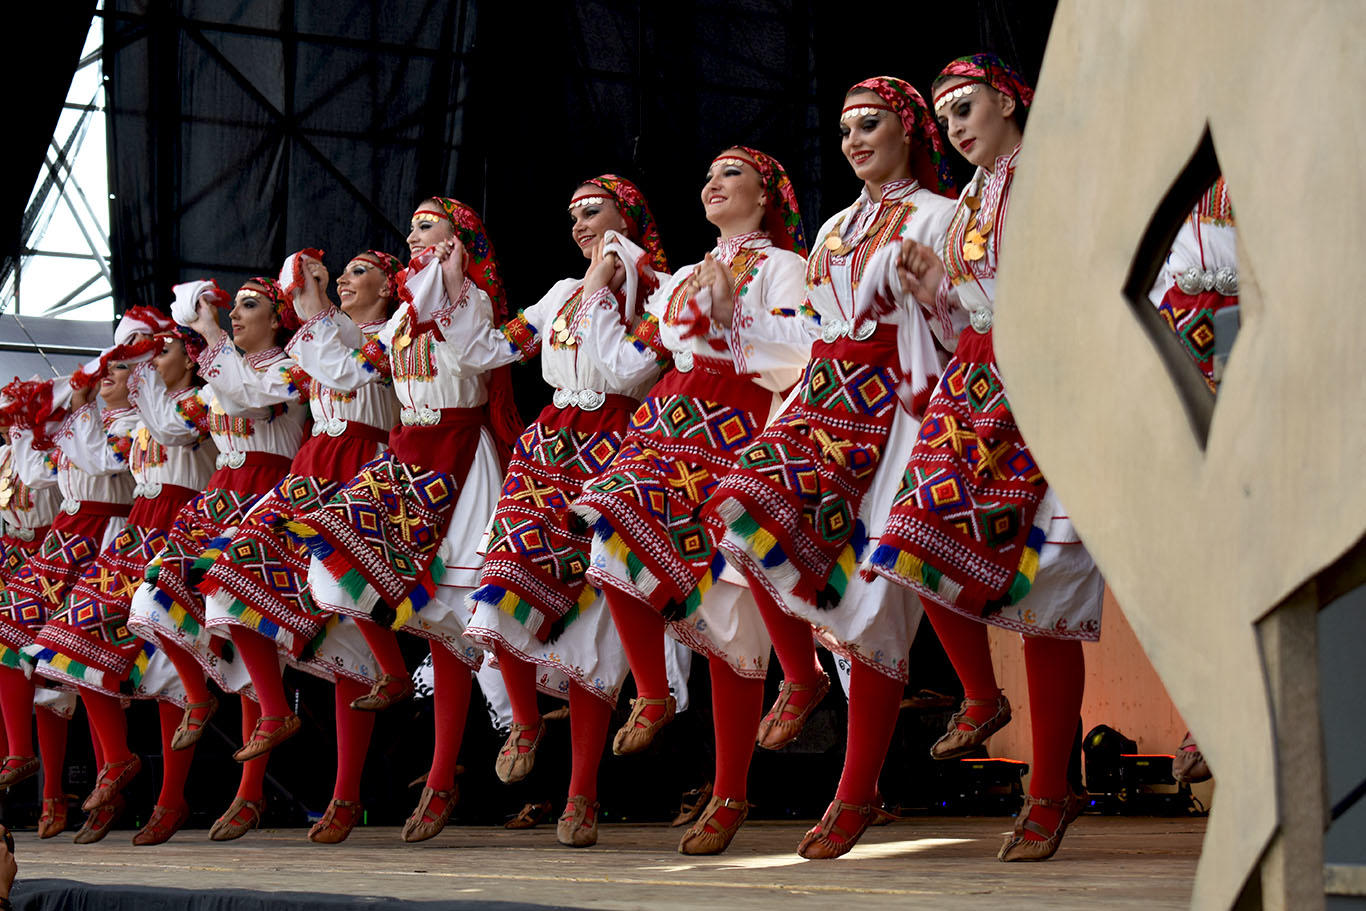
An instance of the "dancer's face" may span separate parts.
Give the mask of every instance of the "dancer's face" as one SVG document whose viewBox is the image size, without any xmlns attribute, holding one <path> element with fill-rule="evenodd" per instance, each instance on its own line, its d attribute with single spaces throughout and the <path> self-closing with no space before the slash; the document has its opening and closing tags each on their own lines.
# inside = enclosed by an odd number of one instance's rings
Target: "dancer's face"
<svg viewBox="0 0 1366 911">
<path fill-rule="evenodd" d="M 388 276 L 370 259 L 358 258 L 352 260 L 337 277 L 336 284 L 341 309 L 358 322 L 368 322 L 384 317 L 389 301 Z"/>
<path fill-rule="evenodd" d="M 455 235 L 453 226 L 438 203 L 428 199 L 422 203 L 415 212 L 410 223 L 411 230 L 407 240 L 411 253 L 415 255 L 427 248 L 444 241 L 453 239 Z"/>
<path fill-rule="evenodd" d="M 609 230 L 614 230 L 624 235 L 628 229 L 625 220 L 607 192 L 597 185 L 585 184 L 575 190 L 571 200 L 586 197 L 603 200 L 576 205 L 569 210 L 571 236 L 585 258 L 591 258 L 595 244 Z"/>
<path fill-rule="evenodd" d="M 167 339 L 164 349 L 154 359 L 154 366 L 167 388 L 173 391 L 185 388 L 189 384 L 192 374 L 193 362 L 186 351 L 183 342 L 177 338 Z"/>
<path fill-rule="evenodd" d="M 840 123 L 841 149 L 857 177 L 866 183 L 879 186 L 891 180 L 908 177 L 910 172 L 909 159 L 912 141 L 895 112 L 880 109 L 847 116 Z M 866 105 L 881 105 L 886 103 L 875 92 L 860 90 L 846 96 L 844 108 Z"/>
<path fill-rule="evenodd" d="M 723 230 L 735 234 L 757 229 L 763 220 L 767 199 L 759 172 L 742 157 L 744 153 L 731 149 L 721 153 L 708 169 L 701 195 L 707 220 Z"/>
<path fill-rule="evenodd" d="M 247 353 L 255 353 L 269 349 L 272 345 L 279 322 L 271 302 L 265 295 L 265 289 L 252 282 L 248 282 L 237 293 L 234 306 L 230 312 L 230 317 L 234 344 Z"/>
<path fill-rule="evenodd" d="M 972 91 L 953 100 L 935 112 L 953 147 L 974 166 L 991 168 L 998 157 L 1009 153 L 1020 140 L 1021 131 L 1013 117 L 1016 102 L 1013 97 L 986 85 L 962 78 L 956 78 L 936 86 L 935 94 L 970 85 Z"/>
<path fill-rule="evenodd" d="M 110 363 L 100 385 L 100 395 L 109 407 L 125 407 L 128 403 L 128 381 L 130 373 L 130 366 L 124 362 L 116 361 Z"/>
</svg>

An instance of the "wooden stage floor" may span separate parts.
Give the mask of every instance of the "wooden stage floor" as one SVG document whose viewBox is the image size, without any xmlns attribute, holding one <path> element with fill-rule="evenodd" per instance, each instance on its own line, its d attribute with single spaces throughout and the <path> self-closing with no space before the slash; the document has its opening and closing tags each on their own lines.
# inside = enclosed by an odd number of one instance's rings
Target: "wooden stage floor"
<svg viewBox="0 0 1366 911">
<path fill-rule="evenodd" d="M 303 830 L 265 830 L 228 844 L 211 844 L 203 830 L 183 831 L 162 847 L 138 848 L 129 845 L 130 831 L 116 830 L 101 844 L 81 847 L 64 838 L 40 842 L 32 832 L 16 832 L 20 878 L 55 878 L 92 883 L 203 889 L 230 888 L 377 896 L 414 900 L 514 901 L 549 906 L 680 909 L 710 905 L 718 911 L 770 907 L 825 909 L 857 901 L 859 909 L 922 907 L 941 909 L 1174 909 L 1187 907 L 1205 823 L 1202 819 L 1085 817 L 1077 821 L 1052 862 L 1004 865 L 993 857 L 1010 822 L 1007 818 L 914 818 L 869 831 L 855 851 L 838 861 L 808 862 L 792 852 L 808 823 L 754 822 L 746 825 L 726 855 L 692 859 L 675 853 L 681 831 L 661 825 L 605 825 L 597 847 L 578 851 L 557 845 L 552 825 L 519 832 L 483 827 L 454 827 L 421 845 L 402 845 L 395 828 L 358 828 L 342 846 L 309 844 Z"/>
</svg>

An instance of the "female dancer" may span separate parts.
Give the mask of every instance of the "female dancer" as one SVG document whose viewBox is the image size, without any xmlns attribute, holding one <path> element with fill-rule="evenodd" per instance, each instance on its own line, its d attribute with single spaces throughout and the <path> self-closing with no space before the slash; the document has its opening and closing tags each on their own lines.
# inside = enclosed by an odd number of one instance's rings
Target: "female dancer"
<svg viewBox="0 0 1366 911">
<path fill-rule="evenodd" d="M 53 381 L 15 381 L 4 388 L 6 403 L 2 411 L 9 441 L 0 457 L 0 517 L 4 523 L 0 584 L 6 587 L 41 549 L 60 507 L 56 454 L 52 439 L 66 414 L 66 408 L 53 405 Z M 53 838 L 66 828 L 67 810 L 59 757 L 65 755 L 67 725 L 75 708 L 76 694 L 43 687 L 35 691 L 35 717 L 41 754 L 51 759 L 42 783 L 42 807 L 38 828 L 40 838 Z M 0 775 L 6 787 L 35 773 L 30 762 L 9 763 L 15 751 L 7 740 L 6 765 L 11 771 Z M 32 748 L 32 737 L 13 745 L 16 749 Z"/>
<path fill-rule="evenodd" d="M 478 603 L 467 635 L 496 655 L 513 709 L 513 723 L 495 766 L 499 779 L 514 783 L 529 774 L 545 727 L 536 701 L 537 688 L 569 700 L 572 752 L 567 819 L 597 802 L 597 774 L 612 712 L 628 668 L 615 628 L 596 591 L 584 582 L 592 540 L 583 522 L 566 507 L 618 451 L 631 411 L 659 374 L 659 361 L 636 350 L 630 330 L 644 314 L 644 302 L 668 270 L 655 222 L 642 193 L 627 180 L 608 173 L 578 186 L 569 204 L 571 235 L 590 265 L 583 279 L 560 280 L 540 301 L 503 328 L 481 330 L 506 336 L 504 360 L 527 359 L 545 344 L 541 362 L 544 378 L 555 389 L 554 400 L 518 440 L 484 548 L 485 562 L 473 600 Z M 596 827 L 557 832 L 562 843 L 583 847 L 596 841 Z"/>
<path fill-rule="evenodd" d="M 61 509 L 39 550 L 9 582 L 0 597 L 0 710 L 4 713 L 9 755 L 0 771 L 0 782 L 8 786 L 37 772 L 40 760 L 33 753 L 31 731 L 35 686 L 22 654 L 51 614 L 56 614 L 69 590 L 103 550 L 118 537 L 131 510 L 134 482 L 128 471 L 128 457 L 136 415 L 126 399 L 130 361 L 151 355 L 151 340 L 142 339 L 107 349 L 89 373 L 78 371 L 70 381 L 72 411 L 54 435 L 57 481 L 63 495 Z M 47 781 L 59 789 L 65 744 L 64 730 L 59 742 L 51 743 L 62 755 L 47 755 Z M 123 767 L 106 765 L 101 757 L 101 778 L 118 773 Z M 102 412 L 95 403 L 96 384 L 106 406 Z"/>
<path fill-rule="evenodd" d="M 675 367 L 654 387 L 636 411 L 617 457 L 586 488 L 572 509 L 596 524 L 590 581 L 604 591 L 640 694 L 629 718 L 613 739 L 614 753 L 642 751 L 675 713 L 675 699 L 668 694 L 663 634 L 669 622 L 676 636 L 710 657 L 715 715 L 723 718 L 722 705 L 752 703 L 757 721 L 770 642 L 747 600 L 747 589 L 726 577 L 708 586 L 719 558 L 697 512 L 736 457 L 767 422 L 778 392 L 793 386 L 807 360 L 815 324 L 799 315 L 804 246 L 794 192 L 779 162 L 754 149 L 733 146 L 712 161 L 701 195 L 707 219 L 721 231 L 717 246 L 701 263 L 683 268 L 652 298 L 649 316 L 634 333 L 643 343 L 641 358 L 673 356 Z M 684 853 L 715 853 L 748 813 L 745 782 L 753 749 L 754 723 L 745 728 L 717 728 L 715 796 L 679 846 Z M 594 807 L 574 807 L 571 831 L 596 828 Z"/>
<path fill-rule="evenodd" d="M 165 543 L 167 531 L 178 511 L 203 488 L 213 470 L 214 449 L 207 439 L 207 422 L 185 423 L 176 405 L 194 395 L 194 362 L 187 349 L 187 337 L 158 336 L 155 361 L 139 364 L 128 378 L 128 402 L 136 411 L 127 460 L 135 482 L 134 505 L 125 528 L 86 571 L 25 652 L 40 676 L 78 687 L 95 732 L 104 762 L 100 778 L 84 805 L 87 812 L 117 802 L 110 820 L 122 809 L 121 791 L 141 767 L 140 759 L 129 750 L 122 698 L 130 693 L 158 698 L 165 770 L 161 792 L 147 825 L 134 837 L 134 845 L 152 845 L 167 841 L 189 818 L 183 791 L 193 753 L 171 750 L 172 737 L 182 715 L 183 693 L 173 672 L 174 690 L 147 693 L 145 677 L 157 655 L 155 647 L 127 629 L 130 598 L 141 583 L 147 565 Z M 86 437 L 82 445 L 88 451 L 97 452 L 106 439 L 92 424 L 76 424 Z"/>
<path fill-rule="evenodd" d="M 354 621 L 330 622 L 307 588 L 308 550 L 282 531 L 283 523 L 324 503 L 383 449 L 398 415 L 387 361 L 372 342 L 396 306 L 399 260 L 381 251 L 365 251 L 352 259 L 338 280 L 341 311 L 325 297 L 327 272 L 311 250 L 291 256 L 289 273 L 299 278 L 285 287 L 303 324 L 285 349 L 313 379 L 308 393 L 314 429 L 294 459 L 290 473 L 259 501 L 210 569 L 199 589 L 206 595 L 207 627 L 227 632 L 243 656 L 264 711 L 286 704 L 277 649 L 298 666 L 334 682 L 338 758 L 333 797 L 323 817 L 308 834 L 312 842 L 342 842 L 360 819 L 360 777 L 374 722 L 374 714 L 352 707 L 371 693 L 387 695 Z M 369 636 L 383 641 L 400 680 L 408 680 L 394 632 L 375 628 Z M 349 640 L 349 646 L 339 653 L 338 644 Z"/>
<path fill-rule="evenodd" d="M 146 583 L 134 594 L 129 629 L 157 643 L 174 663 L 190 700 L 173 740 L 173 749 L 185 749 L 197 741 L 218 703 L 207 688 L 206 673 L 226 691 L 241 693 L 244 746 L 233 755 L 245 765 L 236 798 L 209 833 L 215 841 L 239 837 L 261 821 L 266 751 L 298 728 L 299 720 L 285 705 L 271 704 L 263 716 L 242 663 L 226 661 L 205 625 L 204 605 L 196 586 L 221 549 L 223 531 L 241 524 L 256 501 L 270 491 L 286 471 L 300 443 L 308 378 L 281 349 L 299 322 L 275 281 L 256 277 L 238 290 L 230 315 L 233 330 L 231 340 L 218 325 L 214 309 L 225 295 L 210 281 L 176 286 L 177 295 L 195 316 L 183 318 L 186 325 L 205 340 L 206 350 L 198 356 L 199 374 L 208 385 L 177 401 L 176 408 L 187 422 L 195 422 L 203 410 L 218 451 L 216 469 L 203 491 L 178 511 L 164 548 L 148 567 Z"/>
<path fill-rule="evenodd" d="M 873 818 L 878 776 L 891 741 L 908 672 L 907 658 L 922 611 L 914 595 L 881 579 L 865 583 L 855 571 L 869 540 L 878 538 L 941 362 L 932 330 L 920 306 L 895 283 L 895 261 L 904 244 L 941 244 L 954 209 L 949 178 L 937 128 L 919 92 L 901 79 L 877 77 L 858 83 L 847 92 L 840 120 L 843 152 L 864 186 L 856 202 L 826 222 L 807 268 L 806 302 L 821 320 L 822 339 L 814 344 L 799 398 L 742 453 L 707 505 L 706 513 L 726 523 L 720 547 L 746 577 L 775 644 L 785 677 L 778 700 L 759 726 L 757 714 L 746 722 L 759 728 L 759 745 L 776 750 L 791 741 L 830 686 L 812 647 L 812 626 L 828 646 L 852 659 L 846 760 L 834 802 L 797 849 L 806 858 L 836 857 L 848 851 Z M 856 298 L 878 299 L 882 312 L 869 319 L 856 319 Z M 717 725 L 743 722 L 732 718 L 736 705 L 718 706 Z"/>
<path fill-rule="evenodd" d="M 959 305 L 971 315 L 930 401 L 891 514 L 872 562 L 875 571 L 917 592 L 965 688 L 966 702 L 932 752 L 937 758 L 952 758 L 975 748 L 1010 718 L 1010 703 L 998 688 L 992 666 L 986 623 L 1023 633 L 1033 735 L 1032 777 L 1025 805 L 998 855 L 1002 861 L 1047 859 L 1080 809 L 1067 784 L 1067 767 L 1078 721 L 1084 678 L 1081 640 L 1098 638 L 1103 580 L 1031 456 L 1015 425 L 993 352 L 991 329 L 995 280 L 1026 108 L 1033 92 L 999 57 L 979 55 L 952 61 L 934 83 L 935 110 L 955 149 L 978 168 L 961 199 L 941 252 L 920 244 L 905 252 L 898 276 L 922 303 L 944 313 Z"/>
<path fill-rule="evenodd" d="M 485 526 L 497 500 L 502 458 L 520 430 L 506 367 L 505 346 L 462 330 L 466 320 L 502 324 L 506 318 L 504 293 L 491 243 L 476 212 L 454 199 L 431 198 L 418 205 L 408 240 L 414 258 L 398 282 L 403 305 L 373 340 L 380 356 L 388 360 L 400 406 L 400 424 L 390 436 L 389 448 L 323 506 L 287 524 L 313 552 L 308 581 L 318 604 L 327 610 L 373 620 L 431 639 L 434 670 L 436 750 L 419 803 L 403 830 L 404 841 L 421 841 L 441 830 L 454 804 L 456 762 L 469 704 L 473 677 L 483 652 L 463 635 L 471 611 L 465 600 L 476 584 L 482 558 L 477 554 L 478 536 L 469 531 Z"/>
</svg>

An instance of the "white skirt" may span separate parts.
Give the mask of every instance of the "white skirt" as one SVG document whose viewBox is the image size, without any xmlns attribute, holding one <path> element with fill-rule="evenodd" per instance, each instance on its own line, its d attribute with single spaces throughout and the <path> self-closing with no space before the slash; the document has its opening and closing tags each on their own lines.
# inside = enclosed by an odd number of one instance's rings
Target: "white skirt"
<svg viewBox="0 0 1366 911">
<path fill-rule="evenodd" d="M 237 659 L 235 650 L 229 650 L 230 658 L 221 657 L 212 646 L 213 635 L 207 626 L 201 626 L 198 634 L 192 637 L 179 628 L 167 609 L 156 600 L 154 585 L 145 582 L 135 593 L 131 602 L 128 624 L 129 630 L 163 648 L 166 643 L 183 648 L 196 658 L 207 674 L 224 692 L 235 692 L 254 701 L 256 697 L 245 664 Z"/>
<path fill-rule="evenodd" d="M 1040 511 L 1051 516 L 1044 543 L 1039 552 L 1039 568 L 1028 594 L 1017 603 L 985 616 L 963 612 L 966 616 L 1023 634 L 1097 642 L 1100 636 L 1102 608 L 1105 584 L 1102 575 L 1068 517 L 1067 512 L 1050 487 L 1039 507 Z"/>
</svg>

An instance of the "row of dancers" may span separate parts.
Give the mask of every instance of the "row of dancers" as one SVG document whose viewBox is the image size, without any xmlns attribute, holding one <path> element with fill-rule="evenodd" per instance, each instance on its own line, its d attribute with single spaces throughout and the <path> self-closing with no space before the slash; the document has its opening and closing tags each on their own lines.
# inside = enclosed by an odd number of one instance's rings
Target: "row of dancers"
<svg viewBox="0 0 1366 911">
<path fill-rule="evenodd" d="M 456 761 L 476 668 L 489 661 L 500 671 L 514 720 L 494 767 L 505 783 L 527 776 L 545 732 L 537 692 L 569 700 L 573 766 L 557 840 L 579 848 L 597 842 L 597 771 L 609 737 L 615 754 L 641 753 L 676 713 L 666 668 L 666 634 L 707 659 L 711 673 L 716 763 L 711 799 L 678 845 L 683 854 L 722 853 L 745 822 L 752 750 L 790 744 L 831 686 L 815 651 L 824 646 L 850 661 L 847 751 L 833 802 L 796 849 L 810 859 L 844 855 L 875 818 L 877 787 L 907 680 L 911 637 L 926 614 L 962 681 L 966 699 L 931 754 L 945 760 L 974 752 L 1012 716 L 992 670 L 988 624 L 1023 633 L 1033 736 L 1032 776 L 1024 808 L 997 856 L 1006 861 L 1050 858 L 1081 806 L 1066 777 L 1084 684 L 1081 642 L 1099 637 L 1103 580 L 1017 430 L 991 344 L 996 275 L 1032 89 L 998 57 L 980 54 L 952 61 L 934 82 L 931 105 L 906 81 L 877 76 L 850 88 L 840 116 L 841 149 L 863 187 L 854 203 L 823 222 L 809 250 L 792 184 L 779 161 L 750 146 L 727 147 L 711 163 L 699 195 L 719 241 L 700 261 L 671 271 L 649 203 L 632 182 L 612 174 L 585 181 L 568 202 L 571 236 L 588 266 L 519 312 L 509 309 L 492 244 L 476 211 L 454 199 L 429 197 L 412 213 L 408 263 L 378 250 L 357 253 L 334 282 L 313 248 L 289 256 L 277 278 L 252 278 L 231 297 L 209 279 L 177 285 L 170 315 L 139 307 L 125 314 L 110 350 L 67 381 L 17 381 L 4 389 L 10 443 L 0 466 L 4 558 L 0 613 L 0 703 L 7 746 L 0 787 L 37 773 L 33 715 L 46 774 L 40 836 L 65 829 L 59 769 L 66 721 L 78 693 L 91 721 L 100 771 L 77 842 L 99 840 L 124 806 L 122 791 L 142 766 L 127 742 L 126 701 L 158 700 L 165 767 L 161 793 L 137 844 L 166 841 L 189 816 L 183 792 L 195 744 L 219 704 L 213 688 L 243 700 L 240 788 L 209 837 L 232 840 L 260 823 L 268 752 L 300 729 L 281 682 L 286 664 L 335 682 L 338 750 L 334 797 L 309 838 L 337 843 L 360 821 L 359 777 L 376 713 L 413 693 L 396 633 L 428 639 L 437 736 L 432 766 L 402 839 L 421 842 L 442 830 L 456 802 Z M 1177 331 L 1234 301 L 1237 287 L 1212 282 L 1232 261 L 1232 213 L 1219 183 L 1184 228 L 1154 299 Z M 538 357 L 553 402 L 527 427 L 516 417 L 509 366 Z M 610 716 L 628 672 L 637 691 L 627 723 L 611 733 Z M 977 170 L 958 193 L 943 137 Z M 762 685 L 775 653 L 784 678 L 777 700 L 765 711 Z M 1177 283 L 1196 265 L 1209 288 Z"/>
</svg>

